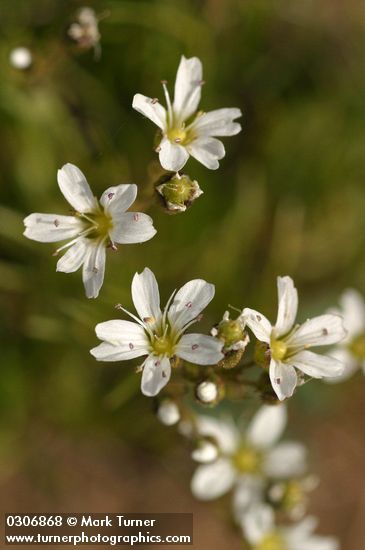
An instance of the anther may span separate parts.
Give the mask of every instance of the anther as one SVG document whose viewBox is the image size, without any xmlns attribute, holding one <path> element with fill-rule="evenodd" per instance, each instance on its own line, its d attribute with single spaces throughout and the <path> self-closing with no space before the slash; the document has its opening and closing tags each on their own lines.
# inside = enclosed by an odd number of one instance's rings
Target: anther
<svg viewBox="0 0 365 550">
<path fill-rule="evenodd" d="M 122 310 L 123 308 L 123 306 L 119 303 L 114 306 L 116 308 L 114 309 Z"/>
<path fill-rule="evenodd" d="M 194 352 L 197 348 L 198 350 L 199 345 L 197 344 L 193 344 L 191 347 L 191 348 Z"/>
<path fill-rule="evenodd" d="M 155 367 L 159 367 L 161 363 L 159 360 L 154 363 Z"/>
<path fill-rule="evenodd" d="M 280 386 L 281 382 L 281 379 L 280 378 L 276 378 L 276 380 L 275 380 L 277 384 L 279 384 Z"/>
<path fill-rule="evenodd" d="M 202 312 L 201 314 L 200 314 L 196 317 L 196 321 L 199 322 L 203 319 L 204 315 Z"/>
<path fill-rule="evenodd" d="M 134 345 L 131 343 L 129 343 L 129 349 L 132 350 L 134 349 Z"/>
<path fill-rule="evenodd" d="M 140 220 L 139 219 L 139 214 L 137 213 L 136 212 L 133 216 L 133 220 L 136 221 Z"/>
<path fill-rule="evenodd" d="M 201 80 L 197 83 L 201 86 L 202 86 L 207 82 L 205 80 Z"/>
<path fill-rule="evenodd" d="M 256 315 L 256 317 L 257 321 L 261 321 L 262 317 L 260 315 Z"/>
<path fill-rule="evenodd" d="M 184 305 L 189 309 L 192 307 L 192 302 L 189 302 Z"/>
<path fill-rule="evenodd" d="M 110 200 L 114 197 L 115 193 L 111 192 L 108 194 L 108 199 Z"/>
<path fill-rule="evenodd" d="M 158 145 L 155 149 L 155 152 L 158 153 L 161 151 L 161 147 L 159 146 Z"/>
<path fill-rule="evenodd" d="M 54 222 L 55 227 L 58 227 L 60 224 L 59 220 L 55 219 Z"/>
<path fill-rule="evenodd" d="M 151 101 L 152 104 L 154 104 L 158 103 L 159 99 L 158 101 L 158 98 L 152 98 Z"/>
<path fill-rule="evenodd" d="M 167 377 L 167 375 L 165 371 L 162 371 L 162 377 L 165 378 Z"/>
<path fill-rule="evenodd" d="M 166 80 L 161 80 L 161 84 L 164 85 L 165 85 L 169 82 Z"/>
<path fill-rule="evenodd" d="M 324 328 L 322 330 L 322 335 L 326 336 L 327 334 L 328 336 L 328 329 Z"/>
<path fill-rule="evenodd" d="M 181 138 L 175 138 L 174 141 L 176 143 L 180 143 L 182 141 Z"/>
<path fill-rule="evenodd" d="M 92 272 L 96 274 L 96 272 L 97 274 L 99 270 L 98 269 L 95 265 L 92 269 Z"/>
</svg>

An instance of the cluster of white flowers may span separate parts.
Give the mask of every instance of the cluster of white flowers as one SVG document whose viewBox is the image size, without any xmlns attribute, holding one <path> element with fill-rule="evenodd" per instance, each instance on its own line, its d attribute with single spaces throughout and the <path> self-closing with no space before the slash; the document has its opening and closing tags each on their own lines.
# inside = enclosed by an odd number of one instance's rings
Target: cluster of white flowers
<svg viewBox="0 0 365 550">
<path fill-rule="evenodd" d="M 230 319 L 228 311 L 209 335 L 187 333 L 187 329 L 201 318 L 201 314 L 214 297 L 215 286 L 201 279 L 192 280 L 173 292 L 162 311 L 158 285 L 154 274 L 147 266 L 142 273 L 135 273 L 132 283 L 132 299 L 138 316 L 118 305 L 133 321 L 114 319 L 96 325 L 96 335 L 102 342 L 90 352 L 97 360 L 111 362 L 145 358 L 137 370 L 142 373 L 141 390 L 145 396 L 156 396 L 169 382 L 172 371 L 184 361 L 195 366 L 212 366 L 211 370 L 194 370 L 195 396 L 201 405 L 215 405 L 224 394 L 220 389 L 218 379 L 224 384 L 224 372 L 235 372 L 250 340 L 245 327 L 250 329 L 261 345 L 264 373 L 279 401 L 289 398 L 308 377 L 342 380 L 348 377 L 360 366 L 365 372 L 365 305 L 361 296 L 354 290 L 347 290 L 341 298 L 341 308 L 297 324 L 298 293 L 290 276 L 278 277 L 278 314 L 274 325 L 260 312 L 244 307 L 237 319 Z M 278 442 L 286 426 L 287 410 L 283 403 L 262 406 L 243 431 L 238 429 L 231 419 L 198 415 L 193 422 L 184 422 L 181 411 L 173 397 L 166 392 L 158 406 L 157 416 L 164 425 L 178 424 L 181 431 L 194 440 L 193 459 L 199 463 L 191 482 L 192 493 L 201 500 L 211 500 L 220 497 L 233 489 L 233 515 L 242 528 L 245 540 L 254 550 L 336 550 L 338 545 L 335 539 L 312 535 L 316 520 L 310 517 L 290 526 L 277 525 L 273 507 L 287 507 L 292 520 L 303 514 L 307 481 L 306 451 L 302 444 L 292 441 Z M 122 184 L 108 188 L 97 201 L 83 174 L 75 165 L 67 164 L 58 171 L 58 186 L 74 212 L 70 215 L 35 213 L 25 218 L 25 236 L 39 242 L 69 241 L 54 252 L 68 251 L 57 262 L 57 271 L 71 273 L 82 267 L 82 276 L 87 298 L 96 298 L 103 284 L 107 249 L 117 251 L 117 245 L 147 242 L 156 234 L 152 219 L 145 213 L 128 211 L 137 198 L 136 184 Z M 203 81 L 201 61 L 196 57 L 188 59 L 182 56 L 177 72 L 173 102 L 163 81 L 167 109 L 155 99 L 137 93 L 133 99 L 133 107 L 157 125 L 162 136 L 157 150 L 162 168 L 172 173 L 155 189 L 164 197 L 168 210 L 183 212 L 192 201 L 202 193 L 197 182 L 178 173 L 191 156 L 210 169 L 217 169 L 226 152 L 219 137 L 240 133 L 241 125 L 234 120 L 242 115 L 239 108 L 225 108 L 206 113 L 198 111 Z M 93 10 L 84 7 L 68 33 L 83 47 L 99 47 L 98 21 Z M 24 69 L 31 64 L 31 57 L 19 49 L 10 53 L 11 64 Z M 337 345 L 321 356 L 310 348 Z"/>
<path fill-rule="evenodd" d="M 335 550 L 339 547 L 337 540 L 331 537 L 320 537 L 312 534 L 317 522 L 313 517 L 302 518 L 306 511 L 306 484 L 308 487 L 306 449 L 302 444 L 294 441 L 278 442 L 287 425 L 287 411 L 284 403 L 276 406 L 262 406 L 254 416 L 249 424 L 239 430 L 231 417 L 218 419 L 210 416 L 197 416 L 194 420 L 194 428 L 180 430 L 196 442 L 191 458 L 200 463 L 192 478 L 191 489 L 196 498 L 207 501 L 220 497 L 233 489 L 233 514 L 237 524 L 241 526 L 243 535 L 250 548 L 257 550 Z M 276 523 L 275 509 L 284 514 L 292 521 L 288 524 Z M 278 494 L 279 487 L 284 489 Z"/>
</svg>

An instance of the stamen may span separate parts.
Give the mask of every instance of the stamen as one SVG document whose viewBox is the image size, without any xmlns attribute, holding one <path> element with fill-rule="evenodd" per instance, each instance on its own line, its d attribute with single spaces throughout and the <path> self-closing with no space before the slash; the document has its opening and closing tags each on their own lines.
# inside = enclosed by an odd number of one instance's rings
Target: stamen
<svg viewBox="0 0 365 550">
<path fill-rule="evenodd" d="M 169 308 L 173 298 L 176 292 L 176 288 L 171 295 L 165 307 L 162 320 L 162 326 L 165 326 L 166 322 L 167 315 L 168 311 Z"/>
<path fill-rule="evenodd" d="M 159 99 L 158 101 L 158 98 L 152 98 L 151 101 L 152 104 L 154 104 L 158 103 Z"/>
<path fill-rule="evenodd" d="M 59 220 L 55 219 L 53 223 L 54 223 L 55 227 L 57 228 L 60 224 Z"/>
<path fill-rule="evenodd" d="M 194 352 L 197 348 L 198 350 L 199 345 L 197 344 L 193 344 L 191 347 L 191 348 Z"/>
<path fill-rule="evenodd" d="M 113 242 L 111 240 L 107 247 L 111 249 L 111 250 L 115 252 L 119 250 L 118 249 L 117 245 Z"/>
<path fill-rule="evenodd" d="M 181 138 L 175 138 L 174 141 L 176 143 L 180 143 L 182 141 Z"/>
<path fill-rule="evenodd" d="M 129 343 L 129 349 L 132 350 L 134 349 L 134 345 L 131 343 Z"/>
<path fill-rule="evenodd" d="M 115 307 L 115 308 L 124 312 L 125 313 L 133 319 L 141 326 L 146 330 L 151 338 L 153 338 L 153 334 L 149 326 L 136 316 L 124 308 L 121 304 L 117 304 Z"/>
<path fill-rule="evenodd" d="M 159 367 L 161 363 L 160 360 L 157 360 L 154 364 L 155 367 Z"/>
<path fill-rule="evenodd" d="M 158 145 L 155 149 L 155 152 L 158 153 L 161 151 L 161 147 L 159 146 Z"/>
<path fill-rule="evenodd" d="M 108 199 L 110 200 L 114 197 L 115 193 L 112 192 L 108 194 Z"/>
<path fill-rule="evenodd" d="M 92 268 L 92 272 L 96 274 L 97 274 L 99 270 L 98 267 L 95 266 Z"/>
<path fill-rule="evenodd" d="M 191 301 L 187 303 L 186 302 L 185 307 L 187 307 L 189 310 L 192 306 L 192 302 Z"/>
<path fill-rule="evenodd" d="M 133 220 L 136 221 L 140 220 L 139 219 L 139 214 L 137 213 L 136 212 L 133 216 Z"/>
<path fill-rule="evenodd" d="M 280 385 L 281 383 L 281 379 L 279 378 L 277 378 L 275 379 L 276 383 Z"/>
<path fill-rule="evenodd" d="M 167 82 L 168 81 L 165 80 L 161 81 L 161 85 L 162 84 L 166 100 L 168 110 L 169 122 L 171 124 L 172 124 L 173 118 L 173 113 L 172 106 L 169 94 L 167 87 Z"/>
</svg>

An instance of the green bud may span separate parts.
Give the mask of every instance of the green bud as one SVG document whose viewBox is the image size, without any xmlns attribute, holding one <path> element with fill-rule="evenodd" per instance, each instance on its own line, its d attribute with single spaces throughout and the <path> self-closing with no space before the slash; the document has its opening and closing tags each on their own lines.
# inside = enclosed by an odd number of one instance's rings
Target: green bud
<svg viewBox="0 0 365 550">
<path fill-rule="evenodd" d="M 211 335 L 221 340 L 224 344 L 223 352 L 227 353 L 233 351 L 244 351 L 250 339 L 244 329 L 245 325 L 241 318 L 233 319 L 229 319 L 229 312 L 227 311 L 223 314 L 223 318 L 211 331 Z M 238 359 L 236 365 L 243 354 L 242 353 Z M 234 354 L 232 354 L 232 359 L 234 359 Z"/>
<path fill-rule="evenodd" d="M 198 182 L 190 179 L 188 175 L 183 174 L 179 175 L 178 173 L 172 176 L 168 175 L 164 176 L 156 187 L 156 190 L 161 196 L 165 207 L 169 213 L 173 213 L 184 212 L 203 192 L 200 188 Z"/>
</svg>

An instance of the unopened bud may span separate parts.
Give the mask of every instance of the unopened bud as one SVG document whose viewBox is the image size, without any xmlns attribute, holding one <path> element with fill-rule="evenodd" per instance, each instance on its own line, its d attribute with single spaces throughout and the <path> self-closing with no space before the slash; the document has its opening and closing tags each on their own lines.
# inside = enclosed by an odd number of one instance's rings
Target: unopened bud
<svg viewBox="0 0 365 550">
<path fill-rule="evenodd" d="M 201 439 L 198 443 L 196 448 L 193 451 L 191 455 L 194 460 L 201 463 L 209 463 L 214 461 L 218 456 L 218 448 L 213 442 L 208 439 Z"/>
<path fill-rule="evenodd" d="M 240 316 L 236 319 L 230 319 L 229 312 L 225 311 L 222 321 L 212 329 L 211 334 L 217 338 L 224 342 L 223 352 L 231 351 L 244 350 L 249 342 L 249 337 L 245 330 L 245 324 Z"/>
<path fill-rule="evenodd" d="M 198 384 L 196 388 L 196 397 L 201 404 L 208 405 L 212 405 L 216 404 L 219 400 L 220 394 L 218 386 L 214 381 L 207 380 Z"/>
<path fill-rule="evenodd" d="M 157 417 L 161 423 L 167 426 L 171 426 L 177 423 L 181 418 L 179 409 L 176 403 L 169 399 L 164 399 L 160 404 L 157 411 Z"/>
<path fill-rule="evenodd" d="M 173 213 L 184 212 L 203 192 L 200 188 L 198 182 L 194 180 L 191 180 L 189 176 L 184 174 L 180 175 L 176 174 L 172 176 L 170 175 L 164 176 L 156 187 L 157 192 L 161 195 L 165 207 L 169 213 Z"/>
<path fill-rule="evenodd" d="M 12 66 L 17 69 L 22 70 L 26 70 L 31 66 L 32 62 L 32 55 L 29 49 L 24 47 L 18 47 L 11 50 L 9 57 L 9 61 Z"/>
</svg>

